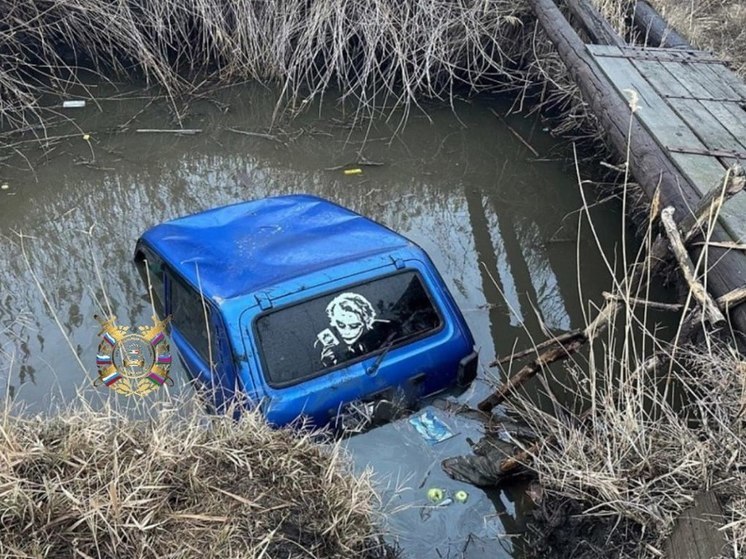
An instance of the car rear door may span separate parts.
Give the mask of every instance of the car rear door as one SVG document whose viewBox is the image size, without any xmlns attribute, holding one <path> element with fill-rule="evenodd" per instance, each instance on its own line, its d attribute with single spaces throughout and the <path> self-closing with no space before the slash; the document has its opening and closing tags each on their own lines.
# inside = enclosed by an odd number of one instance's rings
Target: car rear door
<svg viewBox="0 0 746 559">
<path fill-rule="evenodd" d="M 364 280 L 357 279 L 305 297 L 297 297 L 283 305 L 283 300 L 272 301 L 272 307 L 244 319 L 245 337 L 253 342 L 252 350 L 269 398 L 266 409 L 267 417 L 277 423 L 284 423 L 301 414 L 306 414 L 321 424 L 351 401 L 393 396 L 396 389 L 404 388 L 410 398 L 417 398 L 425 391 L 434 363 L 425 352 L 416 349 L 426 349 L 447 324 L 436 304 L 430 297 L 420 271 L 391 264 Z"/>
</svg>

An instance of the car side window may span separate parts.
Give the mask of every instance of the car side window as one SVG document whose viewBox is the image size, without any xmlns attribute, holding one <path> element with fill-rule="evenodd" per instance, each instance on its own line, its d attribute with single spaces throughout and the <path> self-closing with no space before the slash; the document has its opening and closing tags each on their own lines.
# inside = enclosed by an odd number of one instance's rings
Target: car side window
<svg viewBox="0 0 746 559">
<path fill-rule="evenodd" d="M 206 364 L 210 361 L 209 339 L 215 337 L 214 331 L 211 327 L 211 313 L 209 305 L 203 305 L 200 294 L 181 280 L 169 274 L 170 285 L 171 323 L 198 354 Z M 214 362 L 217 358 L 214 351 L 216 340 L 212 340 L 213 347 L 212 358 Z M 211 329 L 209 337 L 208 329 Z"/>
<path fill-rule="evenodd" d="M 256 321 L 255 327 L 266 376 L 270 385 L 280 387 L 294 384 L 344 365 L 350 364 L 436 330 L 441 326 L 442 320 L 418 273 L 410 270 L 360 284 L 272 311 L 260 316 Z"/>
<path fill-rule="evenodd" d="M 165 316 L 164 301 L 165 294 L 164 291 L 164 265 L 162 260 L 151 251 L 143 247 L 137 251 L 135 258 L 135 264 L 146 288 L 150 285 L 152 286 L 152 295 L 156 313 L 161 317 Z"/>
</svg>

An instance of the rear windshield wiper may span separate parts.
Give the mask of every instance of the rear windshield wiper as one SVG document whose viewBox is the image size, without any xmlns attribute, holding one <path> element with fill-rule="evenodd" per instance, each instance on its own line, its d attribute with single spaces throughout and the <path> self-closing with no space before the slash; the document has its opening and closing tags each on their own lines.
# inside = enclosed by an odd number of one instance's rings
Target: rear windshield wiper
<svg viewBox="0 0 746 559">
<path fill-rule="evenodd" d="M 388 352 L 393 345 L 395 341 L 397 330 L 393 330 L 388 336 L 381 347 L 382 349 L 381 353 L 378 356 L 375 361 L 366 371 L 367 374 L 371 376 L 375 375 Z"/>
</svg>

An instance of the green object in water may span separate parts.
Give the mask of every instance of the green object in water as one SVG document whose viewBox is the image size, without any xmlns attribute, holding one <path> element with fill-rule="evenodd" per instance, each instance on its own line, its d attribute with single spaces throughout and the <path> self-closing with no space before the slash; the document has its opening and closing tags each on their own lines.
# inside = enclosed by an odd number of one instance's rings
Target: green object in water
<svg viewBox="0 0 746 559">
<path fill-rule="evenodd" d="M 457 502 L 461 503 L 465 503 L 468 499 L 469 496 L 467 492 L 462 490 L 458 490 L 454 495 L 454 500 Z"/>
<path fill-rule="evenodd" d="M 440 502 L 444 499 L 445 495 L 445 490 L 438 488 L 430 488 L 427 492 L 427 497 L 431 502 L 436 504 Z"/>
</svg>

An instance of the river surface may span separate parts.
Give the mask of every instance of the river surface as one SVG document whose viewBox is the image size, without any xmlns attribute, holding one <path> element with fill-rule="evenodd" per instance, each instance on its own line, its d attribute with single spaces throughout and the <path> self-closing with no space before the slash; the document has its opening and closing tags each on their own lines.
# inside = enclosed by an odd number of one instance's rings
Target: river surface
<svg viewBox="0 0 746 559">
<path fill-rule="evenodd" d="M 325 197 L 375 219 L 415 241 L 430 254 L 463 311 L 480 349 L 480 378 L 460 399 L 474 403 L 489 391 L 487 380 L 498 373 L 484 366 L 496 357 L 527 346 L 531 337 L 543 340 L 542 327 L 560 332 L 584 325 L 581 297 L 598 301 L 611 280 L 591 234 L 577 235 L 582 201 L 574 170 L 537 119 L 507 114 L 510 104 L 490 96 L 414 108 L 403 128 L 400 113 L 355 126 L 354 115 L 328 102 L 270 127 L 277 93 L 255 84 L 223 89 L 189 105 L 101 85 L 74 97 L 88 101 L 84 108 L 59 110 L 70 122 L 48 129 L 45 143 L 21 143 L 0 169 L 0 386 L 35 413 L 70 400 L 81 387 L 91 392 L 99 327 L 94 317 L 111 307 L 120 324 L 149 324 L 151 308 L 131 258 L 136 239 L 147 227 L 172 218 L 219 205 L 280 194 L 309 193 Z M 390 541 L 398 542 L 406 557 L 522 557 L 521 529 L 530 501 L 520 486 L 490 493 L 451 480 L 440 470 L 441 459 L 469 452 L 466 437 L 480 438 L 477 426 L 435 410 L 458 436 L 430 447 L 404 419 L 352 438 L 346 443 L 358 468 L 373 467 L 380 485 Z M 620 206 L 613 200 L 592 208 L 600 244 L 610 250 L 622 240 Z M 468 503 L 429 510 L 425 494 L 430 487 L 469 491 Z M 177 364 L 173 369 L 174 387 L 162 399 L 185 390 L 186 377 Z M 181 128 L 201 130 L 191 135 L 136 130 Z M 121 398 L 104 388 L 94 389 L 99 398 Z M 361 168 L 361 174 L 345 175 L 344 168 Z"/>
</svg>

